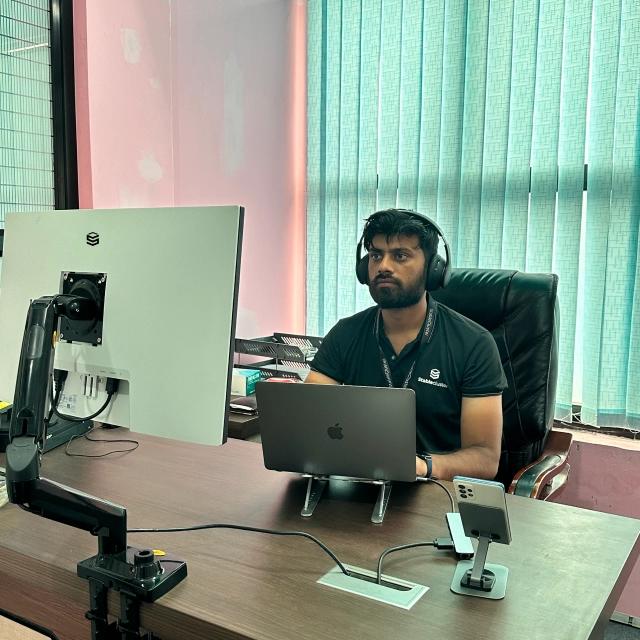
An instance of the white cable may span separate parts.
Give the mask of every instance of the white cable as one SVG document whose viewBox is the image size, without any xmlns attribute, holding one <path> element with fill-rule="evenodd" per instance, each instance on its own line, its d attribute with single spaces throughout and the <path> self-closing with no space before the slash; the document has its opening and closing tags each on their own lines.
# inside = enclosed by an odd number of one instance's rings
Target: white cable
<svg viewBox="0 0 640 640">
<path fill-rule="evenodd" d="M 8 497 L 6 485 L 3 481 L 0 485 L 0 508 L 1 508 L 6 504 L 9 502 Z"/>
<path fill-rule="evenodd" d="M 4 506 L 4 505 L 8 503 L 8 497 L 6 483 L 6 479 L 5 475 L 6 471 L 4 467 L 0 467 L 0 508 Z"/>
</svg>

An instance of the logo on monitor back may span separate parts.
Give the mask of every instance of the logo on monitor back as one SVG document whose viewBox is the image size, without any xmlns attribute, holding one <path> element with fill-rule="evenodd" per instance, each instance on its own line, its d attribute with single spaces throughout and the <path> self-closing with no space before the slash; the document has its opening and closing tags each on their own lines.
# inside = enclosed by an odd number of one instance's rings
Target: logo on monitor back
<svg viewBox="0 0 640 640">
<path fill-rule="evenodd" d="M 95 232 L 91 232 L 86 235 L 86 243 L 90 246 L 94 246 L 98 245 L 100 240 L 99 235 L 99 234 Z"/>
<path fill-rule="evenodd" d="M 331 439 L 343 439 L 344 435 L 343 434 L 342 427 L 337 423 L 333 426 L 328 428 L 327 431 L 328 434 Z"/>
</svg>

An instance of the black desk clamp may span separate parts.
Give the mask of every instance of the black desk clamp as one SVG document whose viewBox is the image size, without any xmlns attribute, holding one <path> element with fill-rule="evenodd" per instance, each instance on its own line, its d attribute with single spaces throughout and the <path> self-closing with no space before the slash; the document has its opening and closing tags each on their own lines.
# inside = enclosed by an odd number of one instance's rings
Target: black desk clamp
<svg viewBox="0 0 640 640">
<path fill-rule="evenodd" d="M 141 550 L 129 547 L 124 556 L 118 557 L 111 555 L 101 557 L 98 555 L 78 563 L 77 571 L 79 576 L 87 579 L 90 587 L 90 608 L 84 616 L 91 621 L 91 638 L 97 640 L 126 639 L 140 639 L 140 604 L 144 601 L 150 602 L 156 600 L 172 588 L 186 576 L 186 564 L 182 561 L 165 556 L 159 561 L 151 549 Z M 107 616 L 107 597 L 109 588 L 120 592 L 120 613 L 118 619 L 110 623 Z M 164 568 L 162 564 L 171 564 Z"/>
<path fill-rule="evenodd" d="M 88 580 L 90 587 L 90 608 L 86 615 L 91 622 L 91 639 L 96 640 L 132 640 L 141 638 L 139 609 L 141 601 L 155 601 L 187 576 L 186 562 L 166 556 L 157 557 L 153 551 L 126 547 L 127 520 L 125 508 L 40 477 L 40 457 L 45 437 L 45 416 L 53 359 L 54 334 L 60 317 L 83 321 L 94 318 L 102 301 L 78 295 L 60 295 L 40 298 L 30 304 L 22 347 L 6 455 L 6 477 L 9 500 L 26 510 L 46 518 L 88 531 L 98 537 L 98 554 L 77 564 L 77 575 Z M 110 623 L 108 619 L 107 595 L 109 588 L 120 592 L 120 618 Z"/>
</svg>

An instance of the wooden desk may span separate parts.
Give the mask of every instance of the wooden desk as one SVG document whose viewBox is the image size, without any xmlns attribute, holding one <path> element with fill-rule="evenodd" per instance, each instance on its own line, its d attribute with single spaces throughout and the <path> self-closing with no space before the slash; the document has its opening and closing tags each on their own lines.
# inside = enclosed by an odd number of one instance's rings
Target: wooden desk
<svg viewBox="0 0 640 640">
<path fill-rule="evenodd" d="M 489 552 L 489 561 L 507 565 L 511 571 L 505 600 L 491 601 L 454 595 L 449 588 L 456 560 L 447 552 L 421 548 L 389 556 L 385 569 L 387 574 L 427 584 L 432 589 L 408 612 L 318 585 L 315 581 L 332 566 L 331 560 L 308 540 L 223 530 L 186 533 L 130 535 L 131 545 L 164 549 L 187 560 L 189 577 L 159 601 L 142 607 L 142 624 L 165 640 L 322 638 L 327 640 L 410 638 L 518 640 L 532 638 L 559 639 L 599 638 L 640 550 L 640 520 L 508 496 L 513 542 L 509 547 L 494 545 Z M 205 447 L 138 435 L 141 445 L 137 451 L 98 459 L 66 458 L 61 448 L 44 455 L 42 475 L 128 506 L 129 527 L 161 527 L 213 522 L 225 522 L 283 529 L 301 529 L 320 537 L 345 562 L 372 569 L 381 550 L 388 546 L 446 535 L 445 515 L 448 499 L 437 485 L 394 486 L 384 525 L 370 524 L 373 495 L 347 502 L 336 492 L 321 502 L 311 520 L 299 517 L 305 484 L 295 476 L 263 469 L 259 444 L 232 440 L 222 447 Z M 0 509 L 0 601 L 3 607 L 53 629 L 62 639 L 88 639 L 88 624 L 82 617 L 88 602 L 88 584 L 76 576 L 76 562 L 97 552 L 96 540 L 88 534 L 32 515 L 10 505 Z M 77 446 L 95 452 L 100 445 L 84 442 Z M 117 597 L 110 597 L 110 606 L 117 611 Z M 118 429 L 101 436 L 119 437 Z"/>
</svg>

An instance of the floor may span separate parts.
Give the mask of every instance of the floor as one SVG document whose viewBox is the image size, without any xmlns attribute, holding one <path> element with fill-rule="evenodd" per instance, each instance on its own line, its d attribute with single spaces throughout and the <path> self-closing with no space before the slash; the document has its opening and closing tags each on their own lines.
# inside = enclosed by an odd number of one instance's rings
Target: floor
<svg viewBox="0 0 640 640">
<path fill-rule="evenodd" d="M 0 637 L 3 640 L 47 640 L 50 636 L 42 634 L 12 620 L 5 617 L 0 614 Z"/>
<path fill-rule="evenodd" d="M 629 625 L 616 622 L 610 622 L 605 630 L 604 639 L 607 640 L 640 640 L 640 628 L 634 627 Z"/>
</svg>

